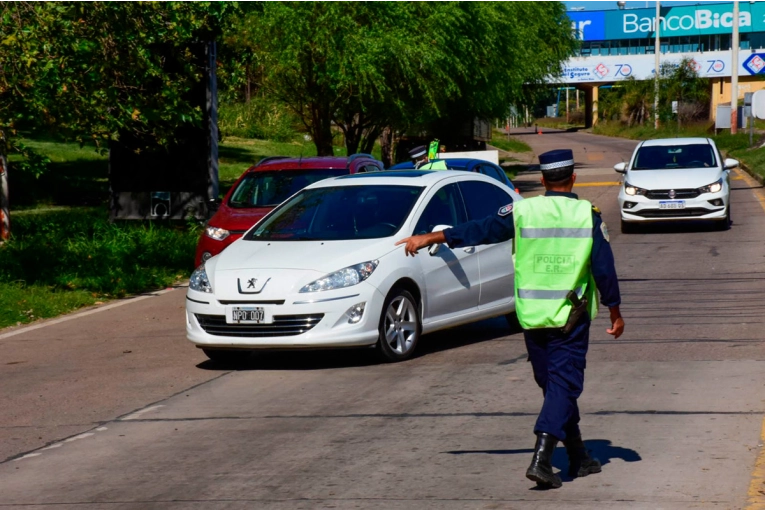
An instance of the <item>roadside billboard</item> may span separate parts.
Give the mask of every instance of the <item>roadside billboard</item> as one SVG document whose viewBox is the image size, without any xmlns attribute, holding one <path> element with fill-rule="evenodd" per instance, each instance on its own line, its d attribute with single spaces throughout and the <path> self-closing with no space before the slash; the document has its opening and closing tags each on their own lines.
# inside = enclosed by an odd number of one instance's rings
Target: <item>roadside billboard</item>
<svg viewBox="0 0 765 510">
<path fill-rule="evenodd" d="M 654 55 L 646 55 L 573 57 L 563 65 L 561 78 L 555 81 L 562 83 L 606 83 L 623 81 L 631 78 L 642 80 L 654 78 L 655 60 Z M 728 50 L 719 52 L 661 54 L 661 64 L 668 63 L 678 66 L 683 58 L 691 58 L 691 64 L 701 78 L 731 77 L 731 54 Z M 740 54 L 738 76 L 765 75 L 765 53 L 752 53 L 748 52 Z"/>
<path fill-rule="evenodd" d="M 621 10 L 568 12 L 567 14 L 579 39 L 585 41 L 612 40 L 655 37 L 655 8 Z M 730 34 L 733 24 L 733 3 L 663 7 L 660 9 L 659 28 L 661 37 L 692 36 L 718 34 Z M 744 32 L 765 32 L 765 2 L 740 2 L 739 7 L 739 31 Z"/>
</svg>

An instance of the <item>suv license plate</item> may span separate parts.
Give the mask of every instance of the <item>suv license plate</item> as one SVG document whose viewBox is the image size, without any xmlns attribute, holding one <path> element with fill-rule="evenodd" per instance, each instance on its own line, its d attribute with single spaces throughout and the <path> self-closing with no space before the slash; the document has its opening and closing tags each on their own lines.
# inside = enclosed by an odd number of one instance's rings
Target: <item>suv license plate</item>
<svg viewBox="0 0 765 510">
<path fill-rule="evenodd" d="M 679 200 L 677 201 L 659 201 L 659 209 L 685 209 L 685 200 Z"/>
<path fill-rule="evenodd" d="M 226 318 L 228 323 L 233 324 L 258 324 L 266 322 L 266 317 L 264 307 L 231 307 L 228 311 Z"/>
</svg>

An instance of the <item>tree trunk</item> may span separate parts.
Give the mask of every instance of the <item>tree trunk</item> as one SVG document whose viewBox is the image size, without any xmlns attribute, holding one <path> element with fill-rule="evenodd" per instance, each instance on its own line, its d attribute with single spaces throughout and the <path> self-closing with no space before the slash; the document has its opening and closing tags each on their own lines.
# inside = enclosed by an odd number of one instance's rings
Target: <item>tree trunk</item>
<svg viewBox="0 0 765 510">
<path fill-rule="evenodd" d="M 382 131 L 381 140 L 381 157 L 385 168 L 389 168 L 393 163 L 393 132 L 390 126 L 386 126 Z"/>
<path fill-rule="evenodd" d="M 312 123 L 308 127 L 311 133 L 317 152 L 317 156 L 334 156 L 334 151 L 332 143 L 333 139 L 331 127 L 331 113 L 328 106 L 318 105 L 313 104 L 311 109 L 312 111 Z"/>
<path fill-rule="evenodd" d="M 0 130 L 0 244 L 4 241 L 8 240 L 10 236 L 10 221 L 9 204 L 8 181 L 7 140 L 4 131 Z"/>
<path fill-rule="evenodd" d="M 363 114 L 357 114 L 344 120 L 342 128 L 344 133 L 347 155 L 351 155 L 357 153 L 362 139 L 363 126 Z"/>
<path fill-rule="evenodd" d="M 249 103 L 251 99 L 251 77 L 250 66 L 248 63 L 245 68 L 246 77 L 245 98 L 245 103 Z"/>
<path fill-rule="evenodd" d="M 374 148 L 375 143 L 377 139 L 380 135 L 380 130 L 379 126 L 371 126 L 366 132 L 362 141 L 361 146 L 361 152 L 371 154 Z"/>
</svg>

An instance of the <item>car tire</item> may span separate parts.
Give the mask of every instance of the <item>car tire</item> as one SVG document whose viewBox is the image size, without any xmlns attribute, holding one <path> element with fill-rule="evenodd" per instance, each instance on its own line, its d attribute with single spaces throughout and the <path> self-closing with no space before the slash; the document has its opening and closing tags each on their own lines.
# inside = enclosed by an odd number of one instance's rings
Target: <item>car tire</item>
<svg viewBox="0 0 765 510">
<path fill-rule="evenodd" d="M 732 224 L 731 206 L 728 204 L 726 215 L 725 219 L 719 222 L 718 226 L 718 230 L 722 231 L 726 231 L 730 229 Z"/>
<path fill-rule="evenodd" d="M 384 302 L 378 328 L 379 335 L 376 347 L 378 355 L 383 362 L 398 362 L 406 360 L 413 355 L 421 334 L 421 322 L 419 312 L 419 304 L 408 290 L 398 288 L 393 288 Z"/>
<path fill-rule="evenodd" d="M 212 361 L 223 364 L 228 364 L 226 365 L 241 363 L 247 360 L 252 355 L 251 351 L 243 350 L 208 349 L 202 349 L 206 356 Z"/>
<path fill-rule="evenodd" d="M 633 223 L 627 222 L 622 219 L 621 222 L 621 232 L 624 234 L 629 234 L 637 232 L 638 228 L 638 226 L 637 225 Z"/>
</svg>

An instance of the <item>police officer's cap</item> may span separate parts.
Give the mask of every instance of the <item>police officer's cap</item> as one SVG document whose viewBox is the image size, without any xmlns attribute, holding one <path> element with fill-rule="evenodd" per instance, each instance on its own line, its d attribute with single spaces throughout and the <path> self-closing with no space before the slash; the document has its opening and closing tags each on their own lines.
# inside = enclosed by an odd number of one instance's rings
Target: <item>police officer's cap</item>
<svg viewBox="0 0 765 510">
<path fill-rule="evenodd" d="M 427 153 L 427 149 L 426 146 L 422 145 L 410 150 L 409 153 L 410 158 L 413 159 L 418 158 L 425 155 Z"/>
<path fill-rule="evenodd" d="M 543 176 L 546 180 L 554 182 L 566 180 L 573 174 L 574 166 L 573 152 L 569 149 L 560 149 L 546 152 L 539 155 L 540 166 Z"/>
</svg>

